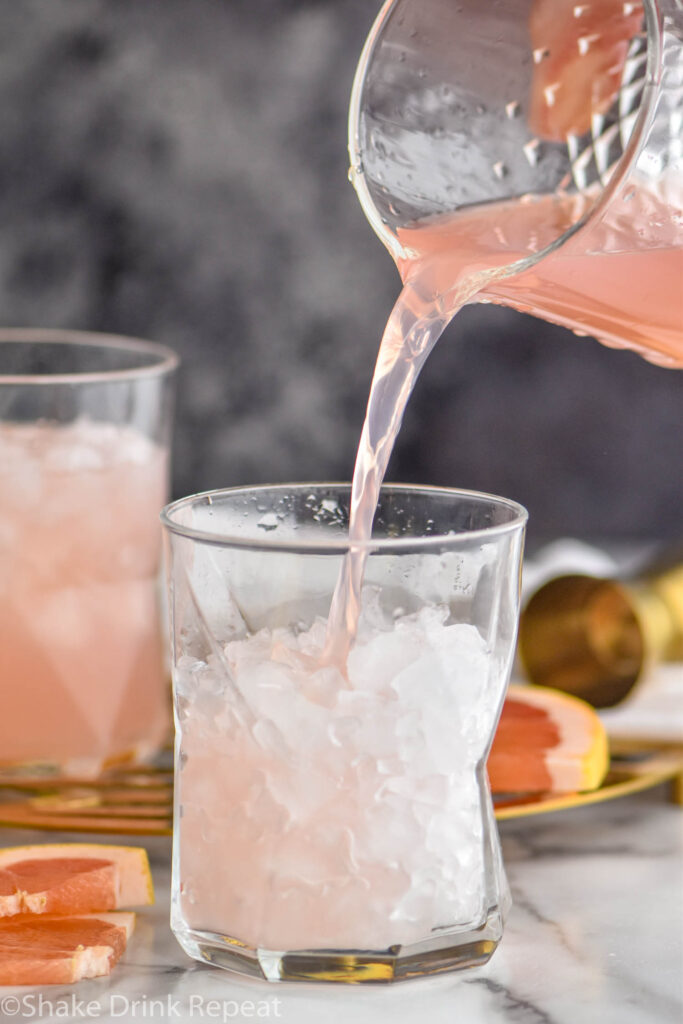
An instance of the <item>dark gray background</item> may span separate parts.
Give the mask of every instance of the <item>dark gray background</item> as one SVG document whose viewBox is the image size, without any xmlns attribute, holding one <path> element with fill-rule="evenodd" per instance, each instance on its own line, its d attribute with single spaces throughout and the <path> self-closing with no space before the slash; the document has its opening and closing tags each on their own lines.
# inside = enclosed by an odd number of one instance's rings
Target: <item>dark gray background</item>
<svg viewBox="0 0 683 1024">
<path fill-rule="evenodd" d="M 119 332 L 161 340 L 182 356 L 173 493 L 248 482 L 349 478 L 379 336 L 400 284 L 390 259 L 367 225 L 347 178 L 346 115 L 351 81 L 362 43 L 380 3 L 368 0 L 0 0 L 0 317 L 6 325 L 61 326 Z M 438 345 L 418 385 L 390 468 L 389 479 L 487 489 L 516 498 L 529 506 L 534 540 L 568 533 L 591 537 L 676 537 L 683 534 L 682 376 L 506 310 L 482 306 L 465 310 Z"/>
</svg>

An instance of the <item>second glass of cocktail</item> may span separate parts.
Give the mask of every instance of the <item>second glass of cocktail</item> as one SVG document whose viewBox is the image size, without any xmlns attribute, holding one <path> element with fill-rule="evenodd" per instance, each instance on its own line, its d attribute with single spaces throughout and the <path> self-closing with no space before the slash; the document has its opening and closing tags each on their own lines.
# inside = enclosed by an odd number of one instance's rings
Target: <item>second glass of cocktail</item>
<svg viewBox="0 0 683 1024">
<path fill-rule="evenodd" d="M 266 979 L 393 980 L 486 962 L 500 939 L 508 897 L 484 763 L 509 678 L 518 618 L 519 573 L 526 512 L 513 502 L 476 493 L 420 487 L 383 488 L 370 541 L 348 547 L 349 487 L 340 485 L 285 486 L 215 491 L 174 502 L 163 515 L 168 541 L 177 737 L 172 928 L 185 950 L 195 958 Z M 343 559 L 365 558 L 359 620 L 350 647 L 331 642 L 327 617 Z"/>
<path fill-rule="evenodd" d="M 17 329 L 0 331 L 0 747 L 0 767 L 14 775 L 25 770 L 93 776 L 108 765 L 147 758 L 164 745 L 170 725 L 170 691 L 161 617 L 160 585 L 161 537 L 157 513 L 167 499 L 175 353 L 162 346 L 132 339 L 61 330 Z"/>
</svg>

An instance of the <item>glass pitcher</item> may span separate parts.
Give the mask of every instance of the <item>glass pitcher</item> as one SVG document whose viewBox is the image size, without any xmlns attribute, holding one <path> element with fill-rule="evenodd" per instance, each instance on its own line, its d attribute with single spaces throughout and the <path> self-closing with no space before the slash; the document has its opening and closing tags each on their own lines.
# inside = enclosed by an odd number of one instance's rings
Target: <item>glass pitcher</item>
<svg viewBox="0 0 683 1024">
<path fill-rule="evenodd" d="M 361 55 L 351 98 L 349 123 L 350 175 L 369 221 L 400 267 L 409 258 L 414 229 L 427 218 L 480 215 L 505 253 L 507 272 L 481 291 L 476 299 L 509 305 L 614 345 L 632 348 L 661 365 L 683 365 L 683 7 L 680 0 L 590 0 L 389 0 L 382 8 Z"/>
</svg>

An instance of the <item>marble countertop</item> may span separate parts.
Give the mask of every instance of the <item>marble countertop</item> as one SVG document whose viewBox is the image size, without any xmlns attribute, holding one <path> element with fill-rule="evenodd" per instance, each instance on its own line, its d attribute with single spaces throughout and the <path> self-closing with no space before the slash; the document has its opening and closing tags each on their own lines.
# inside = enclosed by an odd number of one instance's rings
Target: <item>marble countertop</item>
<svg viewBox="0 0 683 1024">
<path fill-rule="evenodd" d="M 500 823 L 500 834 L 514 902 L 502 944 L 484 968 L 389 986 L 275 985 L 246 980 L 187 959 L 169 929 L 170 840 L 145 840 L 153 866 L 158 903 L 139 914 L 137 930 L 123 959 L 110 978 L 82 982 L 76 986 L 0 989 L 0 1022 L 16 1020 L 201 1021 L 279 1020 L 288 1024 L 496 1024 L 677 1024 L 683 1017 L 683 819 L 681 809 L 667 802 L 665 787 L 631 797 L 553 814 Z M 0 828 L 0 846 L 46 841 L 46 834 Z M 82 838 L 52 833 L 51 841 Z"/>
</svg>

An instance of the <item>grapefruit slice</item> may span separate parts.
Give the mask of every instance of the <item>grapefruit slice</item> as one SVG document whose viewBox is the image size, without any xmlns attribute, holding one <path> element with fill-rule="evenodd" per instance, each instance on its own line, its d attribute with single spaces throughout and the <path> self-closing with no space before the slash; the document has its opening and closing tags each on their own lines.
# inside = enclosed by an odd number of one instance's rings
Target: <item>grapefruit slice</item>
<svg viewBox="0 0 683 1024">
<path fill-rule="evenodd" d="M 592 707 L 578 698 L 544 687 L 520 685 L 511 685 L 508 690 L 487 764 L 492 793 L 582 792 L 598 788 L 607 773 L 609 761 L 606 733 L 601 721 Z"/>
<path fill-rule="evenodd" d="M 135 914 L 128 912 L 83 915 L 72 917 L 22 915 L 0 922 L 0 985 L 47 984 L 69 983 L 85 978 L 107 975 L 124 951 L 135 924 Z"/>
<path fill-rule="evenodd" d="M 46 844 L 0 849 L 0 919 L 20 914 L 73 914 L 113 910 L 120 907 L 148 905 L 153 902 L 153 888 L 147 853 L 143 848 L 87 844 Z"/>
</svg>

